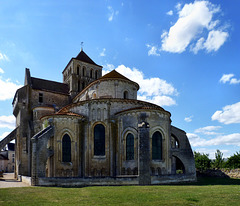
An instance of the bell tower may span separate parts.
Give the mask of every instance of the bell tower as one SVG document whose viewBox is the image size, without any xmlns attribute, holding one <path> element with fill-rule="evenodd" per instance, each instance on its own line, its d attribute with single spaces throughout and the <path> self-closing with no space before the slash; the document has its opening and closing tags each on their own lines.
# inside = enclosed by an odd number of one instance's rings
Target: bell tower
<svg viewBox="0 0 240 206">
<path fill-rule="evenodd" d="M 63 75 L 63 82 L 69 85 L 69 91 L 71 98 L 73 98 L 87 86 L 92 82 L 98 79 L 102 76 L 102 66 L 98 65 L 81 49 L 80 53 L 74 58 L 71 59 L 65 68 L 62 73 Z"/>
</svg>

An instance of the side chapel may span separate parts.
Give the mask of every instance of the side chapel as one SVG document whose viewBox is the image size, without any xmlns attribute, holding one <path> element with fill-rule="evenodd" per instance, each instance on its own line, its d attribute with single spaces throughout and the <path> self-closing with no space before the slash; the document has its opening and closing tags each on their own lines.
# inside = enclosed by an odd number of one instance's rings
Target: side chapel
<svg viewBox="0 0 240 206">
<path fill-rule="evenodd" d="M 158 184 L 196 180 L 195 164 L 192 150 L 185 132 L 171 125 L 171 114 L 159 106 L 148 102 L 137 100 L 137 93 L 139 85 L 114 70 L 102 77 L 102 66 L 96 64 L 82 49 L 77 56 L 71 59 L 63 71 L 63 83 L 32 77 L 28 68 L 25 72 L 25 82 L 23 87 L 17 90 L 13 102 L 13 113 L 16 118 L 16 129 L 3 140 L 5 142 L 15 139 L 16 143 L 15 168 L 15 176 L 31 176 L 31 185 L 66 186 L 97 185 L 117 185 L 138 184 L 143 185 Z"/>
</svg>

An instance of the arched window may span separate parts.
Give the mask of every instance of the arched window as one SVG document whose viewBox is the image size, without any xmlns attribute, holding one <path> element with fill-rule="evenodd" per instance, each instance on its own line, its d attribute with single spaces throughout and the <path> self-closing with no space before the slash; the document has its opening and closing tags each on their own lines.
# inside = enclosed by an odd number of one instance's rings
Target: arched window
<svg viewBox="0 0 240 206">
<path fill-rule="evenodd" d="M 128 99 L 128 91 L 124 91 L 123 97 L 125 98 L 123 99 Z"/>
<path fill-rule="evenodd" d="M 85 82 L 82 82 L 82 91 L 85 87 Z"/>
<path fill-rule="evenodd" d="M 93 70 L 94 69 L 91 69 L 90 74 L 90 78 L 93 78 L 94 73 Z"/>
<path fill-rule="evenodd" d="M 78 64 L 77 69 L 77 75 L 81 74 L 80 73 L 80 68 Z"/>
<path fill-rule="evenodd" d="M 152 160 L 161 160 L 162 158 L 162 136 L 160 132 L 158 131 L 154 133 L 152 137 Z"/>
<path fill-rule="evenodd" d="M 101 124 L 97 124 L 94 128 L 94 155 L 102 156 L 105 155 L 105 127 Z"/>
<path fill-rule="evenodd" d="M 98 73 L 99 72 L 95 71 L 95 79 L 99 78 L 98 77 Z"/>
<path fill-rule="evenodd" d="M 126 160 L 134 160 L 134 136 L 130 133 L 129 133 L 126 138 Z"/>
<path fill-rule="evenodd" d="M 62 162 L 71 162 L 71 140 L 68 134 L 65 134 L 62 139 Z"/>
<path fill-rule="evenodd" d="M 82 76 L 85 76 L 86 74 L 86 68 L 84 66 L 82 69 Z"/>
</svg>

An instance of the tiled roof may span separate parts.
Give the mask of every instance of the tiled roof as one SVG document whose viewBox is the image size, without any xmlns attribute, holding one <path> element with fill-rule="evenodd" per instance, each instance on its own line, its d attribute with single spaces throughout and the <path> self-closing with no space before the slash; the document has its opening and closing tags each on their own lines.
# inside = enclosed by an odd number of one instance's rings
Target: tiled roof
<svg viewBox="0 0 240 206">
<path fill-rule="evenodd" d="M 100 80 L 105 79 L 120 79 L 127 80 L 133 82 L 131 80 L 121 74 L 115 70 L 112 70 L 112 71 L 106 74 L 100 78 L 99 77 Z"/>
<path fill-rule="evenodd" d="M 55 92 L 65 94 L 69 94 L 69 90 L 68 85 L 63 83 L 51 81 L 37 78 L 31 77 L 32 87 L 34 89 L 42 90 L 47 91 Z"/>
<path fill-rule="evenodd" d="M 96 64 L 82 49 L 75 59 L 85 62 L 91 64 L 98 66 L 100 66 Z"/>
</svg>

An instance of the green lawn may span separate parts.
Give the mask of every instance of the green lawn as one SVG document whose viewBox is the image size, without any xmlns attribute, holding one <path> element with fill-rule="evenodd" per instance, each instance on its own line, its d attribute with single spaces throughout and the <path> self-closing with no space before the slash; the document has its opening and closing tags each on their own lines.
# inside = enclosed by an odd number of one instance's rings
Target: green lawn
<svg viewBox="0 0 240 206">
<path fill-rule="evenodd" d="M 109 187 L 105 186 L 101 187 L 67 188 L 55 187 L 35 187 L 13 188 L 8 188 L 0 189 L 0 205 L 80 205 L 212 205 L 240 205 L 240 180 L 211 178 L 205 179 L 202 178 L 198 183 L 186 185 L 177 185 L 145 186 L 118 186 Z"/>
</svg>

